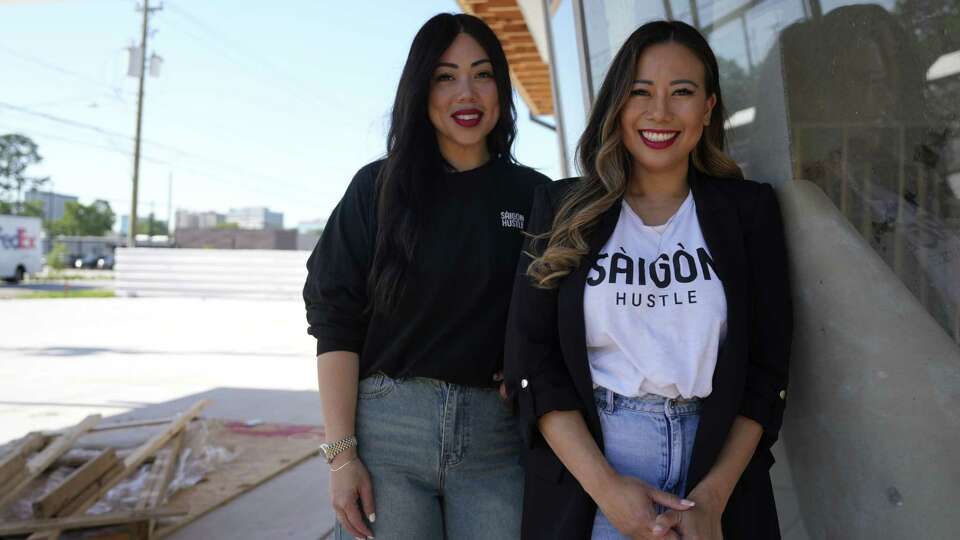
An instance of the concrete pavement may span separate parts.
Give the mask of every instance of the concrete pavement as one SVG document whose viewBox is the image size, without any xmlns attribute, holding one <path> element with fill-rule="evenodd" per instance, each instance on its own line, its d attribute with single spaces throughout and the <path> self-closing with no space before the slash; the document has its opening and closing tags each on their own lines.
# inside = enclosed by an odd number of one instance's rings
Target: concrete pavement
<svg viewBox="0 0 960 540">
<path fill-rule="evenodd" d="M 206 416 L 294 423 L 322 424 L 314 363 L 314 340 L 307 335 L 301 302 L 154 298 L 56 299 L 0 301 L 0 444 L 31 431 L 66 427 L 93 413 L 125 418 L 157 418 L 172 415 L 201 397 L 213 400 Z M 290 538 L 313 540 L 326 536 L 335 521 L 327 499 L 327 471 L 320 459 L 311 459 L 182 529 L 172 537 L 179 539 L 238 538 Z"/>
</svg>

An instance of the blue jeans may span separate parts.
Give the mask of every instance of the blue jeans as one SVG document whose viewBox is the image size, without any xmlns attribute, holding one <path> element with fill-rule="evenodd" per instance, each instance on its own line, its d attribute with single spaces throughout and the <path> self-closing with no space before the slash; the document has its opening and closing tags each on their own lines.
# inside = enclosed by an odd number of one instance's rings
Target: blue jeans
<svg viewBox="0 0 960 540">
<path fill-rule="evenodd" d="M 601 422 L 605 455 L 610 464 L 619 474 L 636 477 L 654 488 L 681 496 L 686 496 L 686 482 L 693 445 L 698 426 L 701 404 L 699 400 L 668 399 L 661 396 L 648 395 L 632 398 L 619 395 L 605 388 L 598 388 L 593 392 Z M 598 509 L 592 532 L 592 540 L 611 540 L 624 538 Z M 664 509 L 655 504 L 654 511 L 660 514 Z"/>
<path fill-rule="evenodd" d="M 360 380 L 356 422 L 359 455 L 371 474 L 377 517 L 371 527 L 377 540 L 410 539 L 498 540 L 519 538 L 523 495 L 523 471 L 520 461 L 520 436 L 508 405 L 502 401 L 497 390 L 463 386 L 425 378 L 393 379 L 381 373 Z M 336 539 L 350 539 L 338 523 Z"/>
</svg>

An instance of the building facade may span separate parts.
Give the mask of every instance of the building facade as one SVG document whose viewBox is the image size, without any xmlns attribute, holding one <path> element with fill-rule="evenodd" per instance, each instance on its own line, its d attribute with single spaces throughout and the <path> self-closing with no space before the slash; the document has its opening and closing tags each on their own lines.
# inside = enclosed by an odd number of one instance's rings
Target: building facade
<svg viewBox="0 0 960 540">
<path fill-rule="evenodd" d="M 208 229 L 215 228 L 226 223 L 226 215 L 212 211 L 199 212 L 195 212 L 184 210 L 177 210 L 175 216 L 175 229 Z"/>
<path fill-rule="evenodd" d="M 64 216 L 65 210 L 65 206 L 67 202 L 78 202 L 78 197 L 56 193 L 51 191 L 30 190 L 25 193 L 25 202 L 38 202 L 42 205 L 43 211 L 43 219 L 47 221 L 55 221 L 60 219 Z"/>
<path fill-rule="evenodd" d="M 179 248 L 208 249 L 225 249 L 298 250 L 298 235 L 296 230 L 268 229 L 257 230 L 241 229 L 182 229 L 177 231 L 175 245 Z"/>
<path fill-rule="evenodd" d="M 791 257 L 796 307 L 796 331 L 787 412 L 775 475 L 778 506 L 797 506 L 798 512 L 781 521 L 785 538 L 946 538 L 955 536 L 960 464 L 954 449 L 960 446 L 960 211 L 960 0 L 521 0 L 513 1 L 459 0 L 462 8 L 487 20 L 507 44 L 507 54 L 532 46 L 550 68 L 549 109 L 555 113 L 559 159 L 571 176 L 576 174 L 575 149 L 593 100 L 620 45 L 642 23 L 656 19 L 681 19 L 702 31 L 718 57 L 727 121 L 728 150 L 749 178 L 774 185 L 783 209 Z M 513 73 L 522 97 L 526 86 L 544 88 L 521 70 Z M 530 39 L 517 36 L 516 18 L 523 20 Z"/>
<path fill-rule="evenodd" d="M 265 207 L 248 207 L 246 208 L 230 209 L 226 216 L 226 222 L 235 224 L 241 229 L 257 230 L 278 229 L 283 229 L 283 213 L 279 212 L 274 212 Z"/>
<path fill-rule="evenodd" d="M 326 225 L 327 221 L 328 220 L 321 218 L 317 219 L 299 222 L 297 228 L 298 232 L 303 235 L 308 234 L 318 235 L 322 232 Z"/>
</svg>

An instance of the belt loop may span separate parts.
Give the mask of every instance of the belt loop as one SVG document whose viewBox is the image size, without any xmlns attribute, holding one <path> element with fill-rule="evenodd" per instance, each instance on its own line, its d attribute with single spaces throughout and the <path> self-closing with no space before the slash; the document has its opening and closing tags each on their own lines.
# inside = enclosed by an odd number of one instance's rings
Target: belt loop
<svg viewBox="0 0 960 540">
<path fill-rule="evenodd" d="M 605 388 L 606 394 L 606 402 L 607 400 L 606 409 L 607 412 L 613 412 L 615 409 L 615 394 L 610 388 Z"/>
</svg>

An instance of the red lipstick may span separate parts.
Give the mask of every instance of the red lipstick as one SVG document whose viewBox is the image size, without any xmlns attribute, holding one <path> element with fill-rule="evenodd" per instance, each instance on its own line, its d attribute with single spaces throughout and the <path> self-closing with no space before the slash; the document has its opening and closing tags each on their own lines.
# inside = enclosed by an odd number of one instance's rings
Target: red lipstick
<svg viewBox="0 0 960 540">
<path fill-rule="evenodd" d="M 455 112 L 451 116 L 455 123 L 462 127 L 471 128 L 478 125 L 484 113 L 478 109 L 463 109 Z"/>
<path fill-rule="evenodd" d="M 673 130 L 647 129 L 639 130 L 640 138 L 645 145 L 653 149 L 664 149 L 672 145 L 679 137 L 679 131 Z M 663 136 L 672 135 L 671 137 L 667 138 L 659 137 L 655 140 L 644 136 L 644 132 Z"/>
</svg>

